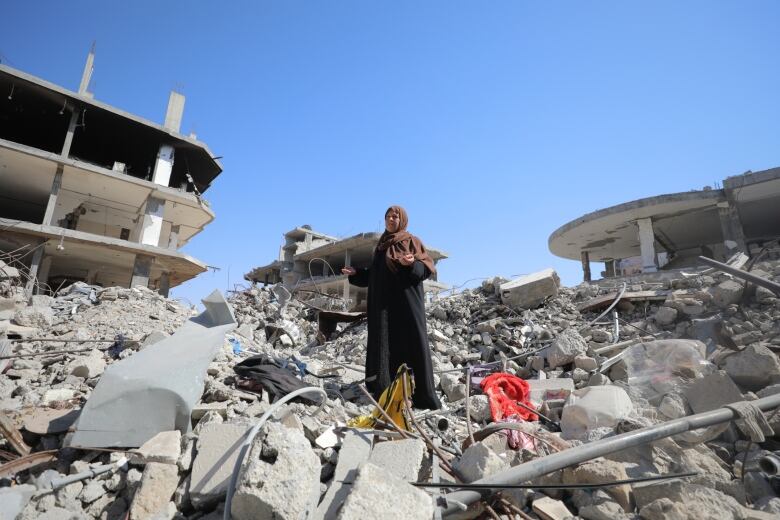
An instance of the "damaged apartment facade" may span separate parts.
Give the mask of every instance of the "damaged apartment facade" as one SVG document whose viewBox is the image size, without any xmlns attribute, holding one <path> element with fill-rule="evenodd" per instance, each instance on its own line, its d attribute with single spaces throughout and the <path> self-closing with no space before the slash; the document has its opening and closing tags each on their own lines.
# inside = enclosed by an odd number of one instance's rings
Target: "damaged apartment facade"
<svg viewBox="0 0 780 520">
<path fill-rule="evenodd" d="M 103 286 L 146 286 L 167 295 L 169 289 L 207 270 L 205 264 L 179 251 L 215 217 L 201 195 L 221 171 L 221 166 L 204 143 L 179 133 L 185 100 L 178 92 L 171 92 L 163 126 L 97 101 L 88 90 L 95 52 L 90 52 L 77 93 L 0 64 L 0 246 L 0 251 L 21 253 L 31 273 L 27 291 L 46 292 L 79 280 Z"/>
<path fill-rule="evenodd" d="M 284 243 L 281 247 L 278 259 L 267 265 L 255 268 L 244 276 L 246 280 L 254 283 L 271 284 L 281 283 L 284 287 L 305 299 L 307 294 L 311 297 L 342 298 L 348 310 L 361 310 L 365 308 L 367 289 L 351 286 L 346 275 L 341 275 L 341 268 L 346 267 L 365 268 L 370 266 L 376 245 L 381 235 L 377 232 L 366 232 L 342 239 L 315 231 L 307 225 L 292 229 L 284 234 Z M 424 282 L 424 290 L 427 296 L 434 297 L 451 286 L 439 282 L 436 274 Z M 427 251 L 437 266 L 439 261 L 449 257 L 442 251 L 426 246 Z"/>
<path fill-rule="evenodd" d="M 705 188 L 701 190 L 661 195 L 641 199 L 598 210 L 578 218 L 562 226 L 552 233 L 548 243 L 550 251 L 557 256 L 582 261 L 584 280 L 591 281 L 590 262 L 604 262 L 605 269 L 602 275 L 606 278 L 659 272 L 690 267 L 697 264 L 699 255 L 723 261 L 739 251 L 752 255 L 767 247 L 771 255 L 780 237 L 780 167 L 728 177 L 724 180 L 722 189 Z"/>
</svg>

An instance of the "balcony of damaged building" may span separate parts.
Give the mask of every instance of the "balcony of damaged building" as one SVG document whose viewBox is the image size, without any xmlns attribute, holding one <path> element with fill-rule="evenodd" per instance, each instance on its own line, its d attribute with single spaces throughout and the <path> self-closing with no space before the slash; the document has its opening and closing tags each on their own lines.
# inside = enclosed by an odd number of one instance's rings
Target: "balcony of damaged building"
<svg viewBox="0 0 780 520">
<path fill-rule="evenodd" d="M 185 97 L 172 91 L 164 125 L 149 122 L 95 100 L 86 89 L 89 79 L 83 80 L 80 92 L 72 92 L 6 66 L 0 66 L 0 89 L 12 93 L 0 100 L 0 183 L 3 202 L 0 206 L 0 251 L 22 253 L 24 262 L 39 282 L 38 286 L 49 292 L 76 280 L 103 286 L 146 285 L 167 294 L 168 289 L 204 271 L 206 265 L 178 251 L 215 217 L 202 195 L 222 168 L 202 142 L 178 134 Z"/>
</svg>

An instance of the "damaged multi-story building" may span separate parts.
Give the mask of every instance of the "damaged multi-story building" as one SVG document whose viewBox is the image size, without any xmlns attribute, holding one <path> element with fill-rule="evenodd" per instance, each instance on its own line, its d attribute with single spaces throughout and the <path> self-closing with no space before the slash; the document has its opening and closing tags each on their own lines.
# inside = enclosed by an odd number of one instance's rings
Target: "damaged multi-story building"
<svg viewBox="0 0 780 520">
<path fill-rule="evenodd" d="M 255 268 L 245 275 L 245 279 L 254 283 L 273 284 L 280 283 L 289 290 L 294 291 L 302 296 L 306 294 L 342 298 L 348 308 L 357 310 L 365 308 L 367 289 L 351 286 L 346 275 L 341 275 L 341 268 L 349 266 L 358 268 L 370 266 L 376 245 L 382 233 L 366 232 L 342 239 L 315 231 L 308 224 L 292 229 L 284 234 L 284 242 L 280 249 L 278 259 L 265 266 Z M 428 297 L 434 297 L 440 292 L 451 287 L 438 281 L 436 272 L 424 282 L 424 291 Z M 427 251 L 435 264 L 449 256 L 441 250 L 426 246 Z"/>
<path fill-rule="evenodd" d="M 169 289 L 207 270 L 205 264 L 179 251 L 216 216 L 201 196 L 223 169 L 206 145 L 193 136 L 180 134 L 185 97 L 178 92 L 171 92 L 163 125 L 157 124 L 95 100 L 88 90 L 94 54 L 90 52 L 78 91 L 72 91 L 4 65 L 0 65 L 0 252 L 18 252 L 32 274 L 28 284 L 29 291 L 50 291 L 77 280 L 104 286 L 146 286 L 167 294 Z"/>
<path fill-rule="evenodd" d="M 700 190 L 649 197 L 598 210 L 578 218 L 558 228 L 549 238 L 549 250 L 557 256 L 582 261 L 585 281 L 591 280 L 590 262 L 604 262 L 605 269 L 601 274 L 607 278 L 672 270 L 696 265 L 699 254 L 718 260 L 724 260 L 739 251 L 752 255 L 769 246 L 776 245 L 780 234 L 780 167 L 727 177 L 719 190 L 708 186 Z"/>
</svg>

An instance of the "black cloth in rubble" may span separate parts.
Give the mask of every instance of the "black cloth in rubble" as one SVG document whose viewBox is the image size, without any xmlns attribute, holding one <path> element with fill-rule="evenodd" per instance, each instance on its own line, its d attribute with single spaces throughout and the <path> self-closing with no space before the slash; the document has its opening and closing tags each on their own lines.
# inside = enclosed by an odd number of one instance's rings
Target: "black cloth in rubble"
<svg viewBox="0 0 780 520">
<path fill-rule="evenodd" d="M 367 383 L 369 389 L 376 398 L 389 386 L 400 365 L 406 363 L 414 374 L 415 390 L 413 396 L 413 406 L 422 409 L 439 409 L 441 405 L 434 389 L 431 355 L 427 336 L 423 281 L 432 274 L 421 261 L 417 260 L 410 266 L 400 266 L 394 274 L 387 265 L 385 251 L 375 250 L 371 267 L 367 269 L 357 269 L 357 273 L 349 277 L 350 283 L 360 287 L 368 287 L 368 334 L 366 360 L 366 379 L 376 375 L 376 380 Z"/>
</svg>

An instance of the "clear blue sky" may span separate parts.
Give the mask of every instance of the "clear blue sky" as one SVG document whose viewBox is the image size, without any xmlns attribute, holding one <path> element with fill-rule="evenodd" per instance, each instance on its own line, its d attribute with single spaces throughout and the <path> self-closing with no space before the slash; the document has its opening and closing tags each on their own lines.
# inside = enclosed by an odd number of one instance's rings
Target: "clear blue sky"
<svg viewBox="0 0 780 520">
<path fill-rule="evenodd" d="M 280 1 L 272 2 L 12 2 L 3 7 L 0 40 L 2 62 L 75 90 L 91 41 L 98 41 L 93 87 L 97 99 L 161 123 L 170 88 L 180 88 L 187 98 L 182 131 L 195 131 L 223 161 L 224 171 L 206 194 L 218 218 L 188 245 L 185 251 L 223 271 L 205 274 L 172 292 L 195 301 L 214 288 L 241 281 L 244 272 L 275 259 L 283 232 L 302 223 L 339 237 L 381 229 L 384 209 L 395 202 L 408 208 L 411 231 L 452 256 L 440 264 L 440 281 L 457 284 L 474 277 L 518 274 L 554 266 L 568 285 L 581 280 L 580 263 L 553 257 L 546 245 L 551 231 L 588 211 L 646 196 L 696 189 L 746 171 L 780 166 L 780 3 L 773 1 L 624 2 Z"/>
</svg>

